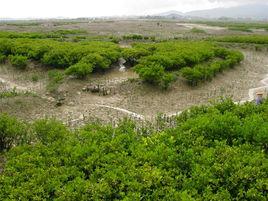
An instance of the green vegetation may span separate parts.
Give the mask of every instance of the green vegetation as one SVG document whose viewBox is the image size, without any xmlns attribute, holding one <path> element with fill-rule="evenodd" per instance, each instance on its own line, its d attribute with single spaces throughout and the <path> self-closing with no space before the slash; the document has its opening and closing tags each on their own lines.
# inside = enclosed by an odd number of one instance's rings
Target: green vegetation
<svg viewBox="0 0 268 201">
<path fill-rule="evenodd" d="M 35 74 L 31 76 L 31 81 L 34 82 L 38 82 L 39 78 L 40 79 L 39 75 Z"/>
<path fill-rule="evenodd" d="M 236 51 L 228 50 L 223 48 L 219 48 L 214 51 L 216 57 L 223 59 L 221 60 L 215 60 L 211 62 L 204 64 L 198 64 L 192 67 L 192 68 L 188 67 L 182 68 L 181 71 L 182 77 L 184 77 L 191 86 L 196 86 L 199 82 L 204 81 L 211 81 L 214 76 L 218 73 L 223 71 L 229 68 L 233 68 L 233 67 L 241 62 L 244 58 L 244 57 L 240 52 Z"/>
<path fill-rule="evenodd" d="M 46 66 L 54 68 L 64 68 L 66 75 L 72 75 L 78 78 L 83 78 L 95 71 L 103 71 L 111 67 L 122 56 L 126 59 L 129 65 L 134 66 L 141 79 L 147 82 L 165 89 L 169 87 L 173 81 L 175 81 L 178 74 L 181 74 L 190 85 L 196 85 L 201 81 L 210 81 L 217 73 L 229 68 L 233 67 L 240 62 L 243 58 L 242 54 L 236 51 L 231 51 L 226 49 L 220 48 L 214 44 L 209 42 L 192 42 L 186 41 L 151 43 L 135 43 L 132 48 L 121 49 L 116 43 L 100 41 L 70 42 L 61 42 L 50 39 L 8 38 L 2 38 L 0 41 L 0 54 L 9 57 L 13 65 L 19 67 L 24 68 L 27 60 L 37 61 Z M 73 34 L 78 32 L 71 30 L 72 31 L 59 30 L 56 34 Z M 225 38 L 216 38 L 215 40 L 220 41 Z M 225 53 L 218 56 L 217 51 Z M 134 38 L 140 38 L 135 36 Z"/>
<path fill-rule="evenodd" d="M 117 45 L 111 42 L 105 42 L 95 41 L 75 43 L 73 42 L 61 42 L 52 40 L 44 39 L 0 39 L 0 54 L 8 56 L 12 59 L 14 58 L 24 60 L 27 58 L 32 60 L 37 61 L 47 66 L 55 68 L 63 68 L 65 69 L 71 66 L 73 67 L 67 72 L 71 73 L 71 71 L 74 75 L 79 74 L 80 76 L 81 67 L 77 68 L 81 63 L 85 63 L 92 66 L 93 71 L 108 69 L 113 63 L 117 62 L 117 61 L 121 54 L 120 52 L 121 50 Z M 92 71 L 86 70 L 88 71 L 83 71 L 83 73 L 91 73 Z M 78 72 L 73 71 L 76 69 Z"/>
<path fill-rule="evenodd" d="M 77 63 L 71 66 L 65 71 L 67 75 L 73 75 L 77 77 L 82 79 L 83 78 L 84 78 L 93 71 L 93 65 L 90 63 L 78 62 L 80 63 Z"/>
<path fill-rule="evenodd" d="M 88 33 L 84 30 L 57 30 L 55 31 L 46 33 L 44 32 L 16 32 L 0 31 L 0 38 L 15 39 L 19 38 L 38 39 L 50 39 L 48 38 L 54 39 L 58 39 L 67 38 L 68 35 L 79 35 Z"/>
<path fill-rule="evenodd" d="M 165 42 L 153 44 L 134 44 L 132 48 L 124 50 L 123 54 L 128 63 L 135 66 L 135 70 L 143 80 L 154 85 L 158 85 L 163 88 L 167 88 L 175 79 L 177 72 L 181 72 L 182 76 L 187 79 L 188 84 L 195 85 L 200 81 L 207 81 L 212 79 L 217 73 L 229 68 L 231 68 L 243 60 L 243 56 L 240 52 L 218 47 L 214 44 L 207 42 L 181 42 Z"/>
<path fill-rule="evenodd" d="M 205 30 L 196 28 L 192 28 L 190 32 L 193 33 L 200 34 L 204 34 L 207 32 Z"/>
<path fill-rule="evenodd" d="M 47 86 L 47 90 L 52 93 L 55 92 L 63 81 L 64 79 L 64 75 L 61 71 L 57 70 L 50 70 L 48 73 L 49 82 Z"/>
<path fill-rule="evenodd" d="M 9 58 L 10 62 L 12 65 L 13 66 L 19 69 L 25 69 L 27 67 L 27 63 L 28 59 L 26 56 L 18 55 L 9 55 Z"/>
<path fill-rule="evenodd" d="M 9 98 L 20 96 L 35 96 L 35 94 L 31 92 L 27 91 L 23 92 L 18 92 L 16 88 L 14 88 L 10 90 L 1 91 L 0 94 L 0 99 Z"/>
<path fill-rule="evenodd" d="M 244 43 L 261 44 L 268 44 L 268 35 L 245 35 L 241 36 L 228 36 L 218 37 L 211 39 L 219 42 L 223 42 L 238 43 Z"/>
<path fill-rule="evenodd" d="M 159 85 L 161 88 L 166 89 L 167 89 L 171 82 L 175 80 L 175 76 L 174 75 L 170 73 L 166 73 L 164 67 L 157 63 L 152 63 L 145 66 L 137 66 L 135 69 L 136 71 L 139 75 L 141 79 L 147 82 L 155 85 Z"/>
<path fill-rule="evenodd" d="M 38 26 L 42 23 L 36 22 L 25 21 L 21 22 L 12 22 L 6 23 L 6 25 L 13 26 L 24 27 L 25 26 L 29 27 L 27 26 Z"/>
<path fill-rule="evenodd" d="M 0 94 L 0 99 L 5 98 L 15 97 L 19 95 L 19 93 L 15 90 L 17 89 L 14 89 L 10 91 L 1 91 Z"/>
<path fill-rule="evenodd" d="M 6 115 L 0 115 L 1 150 L 5 150 L 6 163 L 3 172 L 0 176 L 0 200 L 186 200 L 202 200 L 206 201 L 217 200 L 267 200 L 268 161 L 267 157 L 268 151 L 268 101 L 259 106 L 249 103 L 239 106 L 229 100 L 217 103 L 212 106 L 195 107 L 181 114 L 177 119 L 177 125 L 173 128 L 156 131 L 148 128 L 147 135 L 143 134 L 136 124 L 127 120 L 120 123 L 117 128 L 96 124 L 88 125 L 80 129 L 73 131 L 68 130 L 62 123 L 54 120 L 40 120 L 31 124 L 22 122 Z"/>
<path fill-rule="evenodd" d="M 128 35 L 124 35 L 123 37 L 123 40 L 149 40 L 154 41 L 157 39 L 153 36 L 145 36 L 138 34 L 132 34 Z"/>
<path fill-rule="evenodd" d="M 268 30 L 268 26 L 267 23 L 263 22 L 264 23 L 260 22 L 239 22 L 221 21 L 199 21 L 195 23 L 205 24 L 211 26 L 227 27 L 229 29 L 234 29 L 243 31 L 254 29 L 263 29 Z"/>
<path fill-rule="evenodd" d="M 29 129 L 28 131 L 26 125 L 27 124 L 18 121 L 18 120 L 5 114 L 0 114 L 0 152 L 5 151 L 3 150 L 8 150 L 14 146 L 30 142 L 30 136 L 28 136 Z"/>
<path fill-rule="evenodd" d="M 0 55 L 0 64 L 1 64 L 5 63 L 6 59 L 6 56 L 1 54 Z"/>
<path fill-rule="evenodd" d="M 232 31 L 236 31 L 249 32 L 254 32 L 252 30 L 246 27 L 228 27 L 228 29 Z"/>
</svg>

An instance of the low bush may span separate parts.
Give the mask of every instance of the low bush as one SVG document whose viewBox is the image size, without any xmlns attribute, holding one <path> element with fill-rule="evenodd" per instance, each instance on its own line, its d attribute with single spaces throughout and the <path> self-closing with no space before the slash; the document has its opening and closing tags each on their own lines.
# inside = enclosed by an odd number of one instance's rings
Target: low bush
<svg viewBox="0 0 268 201">
<path fill-rule="evenodd" d="M 198 82 L 201 80 L 202 74 L 198 69 L 194 69 L 189 67 L 184 67 L 186 68 L 181 69 L 182 78 L 183 76 L 191 86 L 197 86 Z"/>
<path fill-rule="evenodd" d="M 40 62 L 46 66 L 55 68 L 59 68 L 66 69 L 80 62 L 85 63 L 92 65 L 94 70 L 104 70 L 109 68 L 112 64 L 116 63 L 121 56 L 121 50 L 118 45 L 111 42 L 97 41 L 71 42 L 61 42 L 53 40 L 45 39 L 37 39 L 19 38 L 14 39 L 0 39 L 0 54 L 8 56 L 12 58 L 18 55 L 26 57 L 32 60 Z"/>
<path fill-rule="evenodd" d="M 165 72 L 165 70 L 163 66 L 157 63 L 150 63 L 149 65 L 145 66 L 142 64 L 137 65 L 134 70 L 138 73 L 141 79 L 151 84 L 160 86 L 161 88 L 166 89 L 170 86 L 171 83 L 175 80 L 175 76 L 173 74 Z"/>
<path fill-rule="evenodd" d="M 238 51 L 233 51 L 225 48 L 221 48 L 213 43 L 205 42 L 193 42 L 178 41 L 174 42 L 164 42 L 152 44 L 139 44 L 141 43 L 134 44 L 132 48 L 123 49 L 123 55 L 130 64 L 135 66 L 135 70 L 139 75 L 142 80 L 155 85 L 170 85 L 175 79 L 178 72 L 183 76 L 190 85 L 195 86 L 202 81 L 211 81 L 217 73 L 229 68 L 233 67 L 243 60 L 243 55 Z"/>
<path fill-rule="evenodd" d="M 101 54 L 93 53 L 95 54 L 90 54 L 82 58 L 80 62 L 91 65 L 95 69 L 100 70 L 104 70 L 109 68 L 112 62 L 113 61 L 111 61 L 105 57 L 100 55 Z"/>
<path fill-rule="evenodd" d="M 258 106 L 253 103 L 247 103 L 243 105 L 236 105 L 230 100 L 222 100 L 210 106 L 193 107 L 185 111 L 177 117 L 176 124 L 172 127 L 155 130 L 149 125 L 144 125 L 142 132 L 138 125 L 128 120 L 121 121 L 116 128 L 108 125 L 90 124 L 78 129 L 70 131 L 60 122 L 53 120 L 39 120 L 31 125 L 27 126 L 15 119 L 6 115 L 0 115 L 0 132 L 9 135 L 21 136 L 25 128 L 32 130 L 35 139 L 28 143 L 10 143 L 17 146 L 9 149 L 5 155 L 7 161 L 3 171 L 0 175 L 0 200 L 132 200 L 202 200 L 206 201 L 215 200 L 267 200 L 268 158 L 267 119 L 268 101 Z M 141 134 L 145 129 L 147 135 Z"/>
<path fill-rule="evenodd" d="M 11 64 L 15 67 L 21 69 L 25 69 L 27 67 L 27 63 L 28 59 L 26 56 L 18 55 L 10 55 L 9 58 Z"/>
<path fill-rule="evenodd" d="M 191 33 L 204 34 L 206 33 L 206 31 L 202 29 L 194 28 L 192 28 L 191 31 Z"/>
<path fill-rule="evenodd" d="M 78 63 L 73 65 L 66 69 L 65 72 L 68 75 L 73 75 L 77 77 L 77 78 L 81 78 L 81 79 L 86 77 L 88 75 L 93 71 L 93 65 L 89 63 L 80 62 Z"/>
<path fill-rule="evenodd" d="M 65 76 L 64 77 L 64 73 L 58 70 L 50 70 L 49 72 L 48 70 L 48 75 L 49 81 L 47 86 L 47 90 L 52 93 L 56 92 L 59 86 L 63 81 Z"/>
<path fill-rule="evenodd" d="M 224 42 L 237 43 L 244 43 L 261 44 L 268 44 L 268 36 L 266 35 L 245 35 L 243 36 L 230 36 L 216 37 L 212 39 L 212 40 L 220 42 Z"/>
<path fill-rule="evenodd" d="M 60 122 L 56 120 L 48 119 L 44 119 L 42 120 L 37 120 L 33 125 L 33 129 L 34 129 L 37 140 L 46 145 L 51 144 L 55 142 L 62 141 L 66 140 L 68 137 L 68 131 L 64 125 Z"/>
<path fill-rule="evenodd" d="M 124 35 L 123 38 L 125 40 L 143 40 L 144 38 L 144 36 L 139 34 L 134 34 L 130 35 Z"/>
<path fill-rule="evenodd" d="M 30 137 L 29 136 L 30 131 L 27 128 L 26 124 L 23 123 L 19 121 L 15 118 L 9 116 L 5 114 L 0 114 L 0 152 L 7 150 L 8 150 L 14 146 L 19 145 L 25 143 L 29 143 Z"/>
<path fill-rule="evenodd" d="M 192 67 L 188 67 L 184 68 L 180 71 L 183 78 L 185 78 L 188 83 L 192 86 L 196 86 L 199 82 L 204 81 L 211 81 L 214 76 L 219 72 L 221 72 L 227 69 L 232 68 L 236 65 L 240 63 L 244 58 L 243 54 L 241 52 L 237 51 L 233 51 L 222 48 L 217 48 L 215 51 L 215 55 L 220 58 L 220 60 L 216 60 L 209 63 L 205 65 L 196 65 Z"/>
</svg>

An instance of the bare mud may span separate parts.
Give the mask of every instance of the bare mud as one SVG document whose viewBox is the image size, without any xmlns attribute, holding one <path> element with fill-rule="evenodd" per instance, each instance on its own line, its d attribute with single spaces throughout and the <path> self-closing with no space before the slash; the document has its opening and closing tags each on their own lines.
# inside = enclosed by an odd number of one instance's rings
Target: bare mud
<svg viewBox="0 0 268 201">
<path fill-rule="evenodd" d="M 262 89 L 267 89 L 268 81 L 266 75 L 268 72 L 268 59 L 265 52 L 258 52 L 244 49 L 245 59 L 241 65 L 236 67 L 216 76 L 211 82 L 203 83 L 199 86 L 194 88 L 188 86 L 184 81 L 179 79 L 169 90 L 163 91 L 152 86 L 142 83 L 131 69 L 125 69 L 125 71 L 119 71 L 120 66 L 115 67 L 107 73 L 94 74 L 87 79 L 82 81 L 68 78 L 58 89 L 58 95 L 64 98 L 61 106 L 57 106 L 57 95 L 46 93 L 46 85 L 48 81 L 43 70 L 38 67 L 22 72 L 14 71 L 11 66 L 0 67 L 0 79 L 10 87 L 15 87 L 19 89 L 25 89 L 33 91 L 36 95 L 34 96 L 21 96 L 9 98 L 2 98 L 0 101 L 0 112 L 5 112 L 23 119 L 31 121 L 41 118 L 56 118 L 61 120 L 70 126 L 82 125 L 88 122 L 96 121 L 108 123 L 115 122 L 125 117 L 130 117 L 136 120 L 146 120 L 150 121 L 156 117 L 159 113 L 165 114 L 168 116 L 176 114 L 194 105 L 207 104 L 211 101 L 221 97 L 231 97 L 236 102 L 253 100 L 256 91 Z M 105 96 L 95 93 L 88 92 L 81 90 L 86 86 L 91 86 L 93 85 L 102 85 L 110 89 L 113 92 Z M 40 75 L 40 79 L 36 82 L 32 82 L 29 75 Z"/>
<path fill-rule="evenodd" d="M 207 25 L 200 24 L 186 23 L 175 23 L 179 26 L 182 26 L 187 28 L 190 29 L 196 28 L 200 29 L 209 30 L 219 31 L 226 30 L 226 28 L 224 27 L 211 26 Z"/>
</svg>

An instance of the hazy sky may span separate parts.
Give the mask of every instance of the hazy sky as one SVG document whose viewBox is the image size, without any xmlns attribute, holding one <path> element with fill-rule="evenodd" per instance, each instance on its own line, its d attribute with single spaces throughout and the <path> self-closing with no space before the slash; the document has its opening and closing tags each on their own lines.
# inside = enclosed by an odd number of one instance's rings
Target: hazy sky
<svg viewBox="0 0 268 201">
<path fill-rule="evenodd" d="M 193 10 L 214 8 L 217 7 L 227 7 L 251 3 L 267 3 L 268 0 L 0 0 L 1 5 L 0 8 L 0 18 L 26 18 L 31 17 L 36 18 L 59 17 L 68 17 L 72 18 L 79 17 L 105 16 L 118 15 L 136 15 L 153 14 L 170 10 L 176 10 L 185 12 Z"/>
</svg>

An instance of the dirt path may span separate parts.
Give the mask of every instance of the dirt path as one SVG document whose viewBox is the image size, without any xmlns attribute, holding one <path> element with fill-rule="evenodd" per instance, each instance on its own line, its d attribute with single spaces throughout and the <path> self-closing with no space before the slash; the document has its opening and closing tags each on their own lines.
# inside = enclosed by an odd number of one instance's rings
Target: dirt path
<svg viewBox="0 0 268 201">
<path fill-rule="evenodd" d="M 94 106 L 100 107 L 107 108 L 119 111 L 120 112 L 124 113 L 128 115 L 132 118 L 140 120 L 145 120 L 145 117 L 143 115 L 135 113 L 125 109 L 117 107 L 114 107 L 106 105 L 101 105 L 95 104 Z"/>
</svg>

